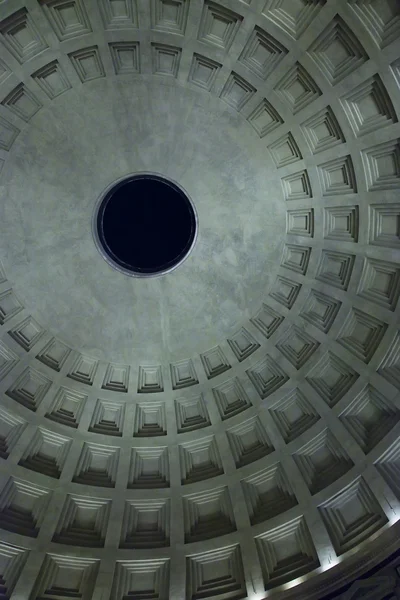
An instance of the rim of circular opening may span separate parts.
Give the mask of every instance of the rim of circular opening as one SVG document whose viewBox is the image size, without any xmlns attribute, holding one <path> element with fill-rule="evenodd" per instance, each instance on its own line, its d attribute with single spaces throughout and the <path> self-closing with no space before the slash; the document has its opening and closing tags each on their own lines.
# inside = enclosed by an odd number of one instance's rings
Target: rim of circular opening
<svg viewBox="0 0 400 600">
<path fill-rule="evenodd" d="M 194 203 L 184 188 L 174 180 L 159 173 L 144 171 L 123 176 L 114 181 L 106 187 L 97 199 L 92 217 L 92 233 L 96 247 L 104 260 L 113 268 L 122 273 L 131 277 L 140 278 L 158 277 L 171 272 L 181 265 L 188 257 L 191 253 L 196 242 L 198 234 L 198 215 Z M 188 202 L 193 212 L 194 220 L 194 230 L 193 239 L 187 243 L 185 247 L 180 254 L 182 255 L 177 262 L 171 265 L 167 265 L 157 272 L 149 272 L 134 270 L 131 267 L 122 265 L 123 261 L 114 260 L 106 251 L 99 234 L 98 227 L 99 213 L 104 211 L 112 195 L 110 191 L 114 192 L 125 183 L 139 179 L 145 179 L 147 178 L 160 181 L 173 188 L 184 197 L 185 201 Z M 110 253 L 114 254 L 110 248 Z"/>
</svg>

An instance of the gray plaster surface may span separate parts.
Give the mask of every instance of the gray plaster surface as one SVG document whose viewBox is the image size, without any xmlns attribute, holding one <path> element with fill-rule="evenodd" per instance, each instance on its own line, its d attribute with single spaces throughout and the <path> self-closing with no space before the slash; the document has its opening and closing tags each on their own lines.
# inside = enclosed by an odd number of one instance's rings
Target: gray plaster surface
<svg viewBox="0 0 400 600">
<path fill-rule="evenodd" d="M 265 147 L 261 146 L 248 122 L 221 100 L 182 87 L 149 79 L 139 81 L 125 80 L 121 82 L 98 80 L 59 98 L 35 116 L 30 127 L 20 137 L 13 150 L 13 157 L 2 177 L 3 201 L 0 210 L 2 229 L 0 251 L 16 291 L 38 319 L 69 345 L 98 358 L 130 363 L 177 360 L 207 349 L 234 332 L 243 321 L 254 313 L 276 276 L 284 243 L 285 209 L 279 178 Z M 189 194 L 198 212 L 199 226 L 198 239 L 189 258 L 172 274 L 145 280 L 133 279 L 111 268 L 102 258 L 93 243 L 91 221 L 95 203 L 105 187 L 120 177 L 143 171 L 158 172 L 178 182 Z"/>
</svg>

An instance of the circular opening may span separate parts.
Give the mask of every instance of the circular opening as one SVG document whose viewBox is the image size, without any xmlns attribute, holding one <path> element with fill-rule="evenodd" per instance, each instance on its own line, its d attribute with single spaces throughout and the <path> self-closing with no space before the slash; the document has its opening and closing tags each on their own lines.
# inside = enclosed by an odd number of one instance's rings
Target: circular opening
<svg viewBox="0 0 400 600">
<path fill-rule="evenodd" d="M 186 258 L 195 241 L 197 220 L 194 209 L 188 197 L 178 185 L 159 176 L 150 174 L 141 174 L 124 179 L 109 189 L 99 206 L 95 222 L 96 228 L 96 237 L 104 258 L 114 266 L 127 273 L 139 276 L 147 276 L 165 273 L 175 268 Z"/>
</svg>

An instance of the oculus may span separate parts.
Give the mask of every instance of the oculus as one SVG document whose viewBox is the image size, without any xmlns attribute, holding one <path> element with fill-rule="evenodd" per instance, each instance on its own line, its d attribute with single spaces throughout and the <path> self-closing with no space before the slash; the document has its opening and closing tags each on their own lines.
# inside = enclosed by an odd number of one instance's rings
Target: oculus
<svg viewBox="0 0 400 600">
<path fill-rule="evenodd" d="M 146 277 L 164 274 L 173 270 L 183 262 L 193 248 L 197 234 L 197 217 L 194 206 L 188 196 L 179 185 L 156 174 L 144 173 L 127 177 L 108 188 L 97 204 L 93 224 L 93 231 L 96 244 L 103 257 L 111 266 L 131 276 Z"/>
</svg>

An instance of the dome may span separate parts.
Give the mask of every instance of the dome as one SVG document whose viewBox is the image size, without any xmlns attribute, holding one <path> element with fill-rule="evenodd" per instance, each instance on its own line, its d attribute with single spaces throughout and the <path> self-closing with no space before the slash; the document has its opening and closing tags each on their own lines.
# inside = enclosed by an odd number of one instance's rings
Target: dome
<svg viewBox="0 0 400 600">
<path fill-rule="evenodd" d="M 0 12 L 0 596 L 12 600 L 149 600 L 319 599 L 342 588 L 398 548 L 400 498 L 400 8 L 390 0 L 2 0 Z M 145 181 L 171 189 L 187 211 L 186 218 L 173 208 L 170 192 L 143 187 L 129 197 L 117 226 L 103 230 L 103 217 L 123 186 Z M 136 256 L 120 257 L 107 236 L 110 230 L 135 242 Z M 187 220 L 188 232 L 165 261 L 148 259 L 150 250 L 170 247 Z"/>
</svg>

